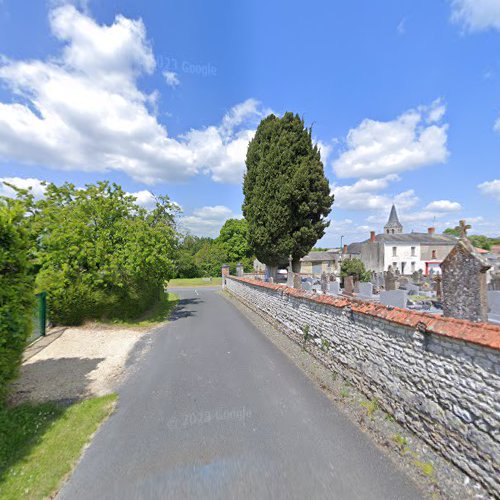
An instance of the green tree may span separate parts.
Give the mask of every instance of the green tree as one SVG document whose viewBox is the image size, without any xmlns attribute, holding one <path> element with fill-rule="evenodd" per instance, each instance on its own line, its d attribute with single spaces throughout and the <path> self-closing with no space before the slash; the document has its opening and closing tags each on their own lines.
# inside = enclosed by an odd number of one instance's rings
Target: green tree
<svg viewBox="0 0 500 500">
<path fill-rule="evenodd" d="M 281 119 L 272 114 L 262 120 L 248 148 L 246 160 L 246 171 L 243 188 L 244 195 L 243 214 L 248 222 L 250 246 L 259 260 L 272 267 L 274 275 L 276 267 L 287 262 L 288 256 L 292 254 L 294 270 L 299 271 L 301 258 L 309 252 L 318 239 L 322 237 L 329 223 L 326 218 L 330 212 L 333 201 L 327 178 L 325 177 L 318 147 L 312 143 L 311 129 L 305 128 L 303 120 L 297 115 L 287 112 Z"/>
<path fill-rule="evenodd" d="M 29 246 L 29 240 L 25 220 L 25 213 L 24 206 L 20 203 L 12 200 L 2 199 L 0 203 L 0 402 L 5 398 L 8 384 L 16 376 L 26 342 L 31 330 L 34 300 L 33 277 L 30 271 L 30 265 L 28 252 Z"/>
<path fill-rule="evenodd" d="M 468 239 L 470 240 L 474 247 L 479 248 L 486 250 L 491 250 L 491 247 L 500 244 L 500 238 L 493 238 L 483 235 L 467 235 Z M 460 232 L 458 229 L 448 228 L 442 233 L 458 237 L 460 237 Z"/>
<path fill-rule="evenodd" d="M 223 264 L 227 262 L 227 255 L 223 249 L 213 241 L 209 242 L 207 241 L 195 255 L 194 260 L 201 272 L 201 276 L 206 277 L 216 277 L 221 275 L 221 268 Z"/>
<path fill-rule="evenodd" d="M 341 268 L 341 277 L 344 278 L 347 276 L 352 276 L 356 277 L 360 281 L 365 281 L 365 282 L 370 280 L 370 273 L 366 271 L 365 267 L 363 263 L 360 259 L 352 258 L 354 259 L 347 259 L 342 261 Z"/>
<path fill-rule="evenodd" d="M 235 268 L 237 263 L 241 262 L 247 272 L 253 270 L 253 252 L 249 244 L 248 225 L 246 219 L 228 219 L 222 227 L 220 233 L 215 242 L 222 250 L 227 257 L 230 266 Z"/>
<path fill-rule="evenodd" d="M 158 197 L 156 207 L 150 212 L 138 206 L 134 197 L 127 194 L 118 186 L 104 181 L 80 190 L 67 183 L 59 187 L 53 184 L 47 184 L 44 199 L 35 202 L 29 194 L 18 192 L 31 216 L 26 218 L 31 232 L 34 258 L 39 272 L 36 279 L 37 288 L 48 292 L 49 313 L 51 321 L 57 324 L 77 324 L 86 319 L 97 318 L 129 318 L 140 314 L 158 300 L 163 283 L 172 277 L 175 269 L 174 262 L 177 255 L 177 234 L 175 228 L 175 218 L 176 210 L 167 197 Z"/>
</svg>

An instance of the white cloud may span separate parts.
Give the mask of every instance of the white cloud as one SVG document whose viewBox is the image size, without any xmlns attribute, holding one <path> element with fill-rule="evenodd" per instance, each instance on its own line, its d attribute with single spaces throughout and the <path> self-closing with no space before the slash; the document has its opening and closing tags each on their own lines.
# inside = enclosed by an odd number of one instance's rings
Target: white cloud
<svg viewBox="0 0 500 500">
<path fill-rule="evenodd" d="M 325 166 L 332 151 L 333 147 L 332 145 L 326 143 L 319 140 L 314 141 L 317 145 L 320 151 L 321 161 L 322 161 Z"/>
<path fill-rule="evenodd" d="M 462 208 L 461 204 L 457 202 L 453 202 L 448 200 L 437 200 L 428 204 L 425 208 L 425 210 L 428 210 L 442 212 L 453 212 L 460 211 Z"/>
<path fill-rule="evenodd" d="M 149 210 L 153 209 L 156 204 L 156 198 L 154 194 L 147 190 L 142 190 L 136 192 L 128 193 L 136 198 L 136 203 L 140 206 Z"/>
<path fill-rule="evenodd" d="M 172 71 L 165 71 L 164 70 L 163 75 L 168 86 L 173 87 L 179 86 L 180 82 L 177 73 L 176 73 Z"/>
<path fill-rule="evenodd" d="M 492 28 L 500 31 L 500 2 L 497 0 L 450 0 L 452 7 L 452 20 L 464 26 L 466 30 L 473 32 Z"/>
<path fill-rule="evenodd" d="M 439 98 L 429 106 L 421 106 L 413 110 L 409 110 L 394 120 L 386 122 L 382 122 L 369 119 L 364 119 L 358 127 L 350 130 L 346 139 L 347 149 L 332 165 L 338 177 L 344 178 L 351 177 L 378 177 L 390 174 L 395 174 L 429 165 L 445 162 L 449 153 L 447 149 L 447 124 L 439 124 L 444 115 L 445 107 Z"/>
<path fill-rule="evenodd" d="M 494 126 L 494 130 L 499 133 L 500 133 L 500 118 L 498 118 L 495 123 Z"/>
<path fill-rule="evenodd" d="M 104 171 L 119 170 L 138 181 L 150 184 L 160 181 L 178 181 L 203 172 L 219 182 L 239 182 L 242 178 L 247 142 L 253 135 L 257 120 L 264 114 L 256 100 L 250 99 L 228 111 L 220 125 L 213 125 L 201 130 L 191 130 L 177 139 L 169 136 L 166 129 L 149 110 L 148 106 L 155 108 L 158 97 L 157 91 L 147 95 L 137 85 L 138 77 L 155 71 L 155 61 L 142 20 L 131 20 L 119 15 L 110 26 L 99 24 L 69 4 L 51 11 L 49 18 L 52 32 L 63 46 L 61 55 L 44 61 L 36 60 L 16 61 L 0 56 L 0 79 L 12 92 L 12 102 L 0 102 L 0 158 L 22 163 L 37 164 L 64 170 Z"/>
<path fill-rule="evenodd" d="M 192 214 L 180 218 L 180 225 L 190 233 L 199 236 L 207 236 L 214 237 L 218 236 L 220 229 L 226 220 L 230 218 L 239 218 L 242 216 L 233 213 L 231 209 L 225 206 L 218 205 L 216 206 L 207 206 L 194 210 Z"/>
<path fill-rule="evenodd" d="M 494 197 L 498 201 L 500 201 L 500 179 L 495 179 L 495 180 L 483 182 L 477 186 L 483 194 Z"/>
<path fill-rule="evenodd" d="M 16 194 L 15 190 L 5 184 L 6 183 L 10 184 L 18 188 L 23 189 L 27 189 L 31 188 L 32 193 L 37 200 L 43 197 L 45 192 L 45 188 L 42 184 L 43 181 L 35 178 L 4 177 L 0 178 L 0 179 L 0 195 L 8 197 L 15 198 Z"/>
</svg>

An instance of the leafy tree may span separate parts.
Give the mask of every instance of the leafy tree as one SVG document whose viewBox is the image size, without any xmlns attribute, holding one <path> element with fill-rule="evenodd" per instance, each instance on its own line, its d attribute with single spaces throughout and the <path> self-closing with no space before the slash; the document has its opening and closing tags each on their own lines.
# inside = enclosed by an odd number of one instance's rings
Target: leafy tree
<svg viewBox="0 0 500 500">
<path fill-rule="evenodd" d="M 248 222 L 244 219 L 228 219 L 221 229 L 218 237 L 215 242 L 227 257 L 230 267 L 235 268 L 237 263 L 241 262 L 247 272 L 253 270 L 253 253 L 249 244 L 248 227 Z"/>
<path fill-rule="evenodd" d="M 341 268 L 341 277 L 344 278 L 347 276 L 352 276 L 356 277 L 359 281 L 363 281 L 365 282 L 370 280 L 370 273 L 366 271 L 364 264 L 360 259 L 352 258 L 354 259 L 347 259 L 342 261 Z"/>
<path fill-rule="evenodd" d="M 32 326 L 32 319 L 34 300 L 33 278 L 30 272 L 30 267 L 28 251 L 29 247 L 29 240 L 24 216 L 25 212 L 22 203 L 4 199 L 0 201 L 0 402 L 5 398 L 8 383 L 16 376 L 24 348 Z"/>
<path fill-rule="evenodd" d="M 479 248 L 486 250 L 491 250 L 491 247 L 500 244 L 500 238 L 492 238 L 487 236 L 481 235 L 468 235 L 468 239 L 470 240 L 474 247 Z M 444 230 L 444 234 L 452 235 L 460 238 L 460 232 L 458 229 L 448 228 Z"/>
<path fill-rule="evenodd" d="M 194 255 L 194 260 L 200 271 L 202 277 L 213 277 L 220 276 L 222 265 L 227 262 L 227 255 L 223 249 L 213 241 L 209 242 L 205 242 L 200 250 Z"/>
<path fill-rule="evenodd" d="M 272 114 L 262 120 L 248 148 L 246 160 L 246 171 L 243 188 L 244 195 L 243 214 L 248 222 L 250 246 L 259 260 L 274 268 L 287 262 L 289 254 L 293 259 L 293 267 L 297 272 L 300 268 L 300 258 L 307 254 L 319 238 L 323 236 L 326 228 L 329 224 L 326 218 L 330 212 L 333 199 L 323 168 L 318 147 L 312 143 L 311 129 L 305 128 L 303 120 L 297 115 L 287 112 L 281 119 Z"/>
<path fill-rule="evenodd" d="M 31 216 L 27 218 L 33 242 L 33 254 L 39 271 L 36 280 L 37 289 L 48 291 L 49 316 L 52 322 L 59 324 L 77 324 L 86 319 L 95 318 L 133 317 L 140 314 L 158 299 L 163 283 L 173 276 L 177 247 L 177 234 L 175 228 L 175 216 L 176 210 L 167 197 L 158 197 L 156 207 L 150 212 L 138 206 L 134 197 L 126 194 L 118 185 L 100 182 L 95 185 L 87 185 L 84 190 L 67 183 L 59 187 L 53 184 L 47 184 L 44 199 L 35 202 L 30 194 L 18 192 Z"/>
</svg>

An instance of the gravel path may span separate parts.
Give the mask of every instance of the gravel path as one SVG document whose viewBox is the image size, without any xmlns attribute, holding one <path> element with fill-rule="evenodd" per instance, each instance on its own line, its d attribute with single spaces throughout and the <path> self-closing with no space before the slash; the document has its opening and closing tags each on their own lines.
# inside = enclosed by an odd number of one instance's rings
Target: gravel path
<svg viewBox="0 0 500 500">
<path fill-rule="evenodd" d="M 20 376 L 12 385 L 11 403 L 18 403 L 24 401 L 73 400 L 87 397 L 104 395 L 116 390 L 123 378 L 128 358 L 134 348 L 140 340 L 143 351 L 151 341 L 146 329 L 132 329 L 93 324 L 87 326 L 55 330 L 28 348 L 25 353 L 25 360 L 21 368 Z"/>
</svg>

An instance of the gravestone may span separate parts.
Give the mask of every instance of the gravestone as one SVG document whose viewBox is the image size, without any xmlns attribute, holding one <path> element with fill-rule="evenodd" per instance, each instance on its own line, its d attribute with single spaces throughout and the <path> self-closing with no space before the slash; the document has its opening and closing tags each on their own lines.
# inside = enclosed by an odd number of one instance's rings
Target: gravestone
<svg viewBox="0 0 500 500">
<path fill-rule="evenodd" d="M 289 265 L 287 269 L 287 286 L 289 287 L 293 287 L 294 285 L 294 275 L 292 265 L 292 257 L 290 254 L 289 259 Z"/>
<path fill-rule="evenodd" d="M 441 300 L 442 296 L 442 286 L 441 288 L 442 279 L 441 275 L 437 274 L 433 279 L 434 283 L 434 290 L 436 294 L 436 298 L 439 300 Z"/>
<path fill-rule="evenodd" d="M 336 295 L 339 295 L 340 293 L 340 284 L 336 281 L 332 282 L 331 281 L 328 285 L 328 293 Z"/>
<path fill-rule="evenodd" d="M 496 269 L 491 271 L 491 280 L 489 285 L 489 289 L 495 291 L 500 291 L 500 269 Z"/>
<path fill-rule="evenodd" d="M 304 281 L 306 282 L 302 283 L 302 289 L 305 291 L 311 291 L 312 289 L 312 285 L 310 281 Z"/>
<path fill-rule="evenodd" d="M 407 290 L 391 290 L 389 291 L 382 291 L 380 294 L 380 303 L 384 305 L 402 308 L 407 308 Z"/>
<path fill-rule="evenodd" d="M 236 273 L 237 277 L 242 277 L 244 273 L 244 267 L 242 263 L 238 263 L 236 266 Z"/>
<path fill-rule="evenodd" d="M 419 287 L 418 286 L 414 284 L 408 283 L 405 287 L 405 289 L 409 292 L 407 293 L 413 292 L 412 294 L 418 295 L 419 291 Z"/>
<path fill-rule="evenodd" d="M 413 283 L 418 283 L 419 281 L 419 276 L 420 278 L 418 271 L 416 271 L 412 273 L 412 279 Z"/>
<path fill-rule="evenodd" d="M 360 282 L 359 285 L 359 297 L 362 298 L 367 299 L 371 299 L 373 294 L 373 284 L 370 282 Z"/>
<path fill-rule="evenodd" d="M 292 273 L 293 277 L 293 288 L 298 289 L 302 289 L 302 282 L 300 273 Z"/>
<path fill-rule="evenodd" d="M 356 278 L 354 281 L 354 291 L 355 293 L 359 293 L 359 287 L 360 283 Z"/>
<path fill-rule="evenodd" d="M 328 279 L 326 274 L 324 270 L 321 275 L 321 292 L 323 293 L 327 293 L 328 285 Z"/>
<path fill-rule="evenodd" d="M 405 286 L 409 283 L 409 279 L 405 277 L 401 277 L 399 280 L 399 284 L 400 288 L 403 287 L 407 287 Z"/>
<path fill-rule="evenodd" d="M 385 290 L 388 291 L 395 290 L 396 288 L 396 277 L 393 271 L 393 270 L 392 266 L 389 266 L 387 271 L 385 274 Z"/>
<path fill-rule="evenodd" d="M 346 276 L 344 279 L 344 288 L 343 292 L 345 296 L 346 295 L 352 296 L 354 287 L 353 278 L 352 276 Z"/>
<path fill-rule="evenodd" d="M 442 276 L 443 314 L 446 316 L 478 322 L 488 320 L 488 306 L 486 272 L 490 267 L 488 263 L 474 248 L 466 236 L 468 226 L 461 220 L 459 228 L 462 234 L 459 240 L 441 264 Z"/>
</svg>

